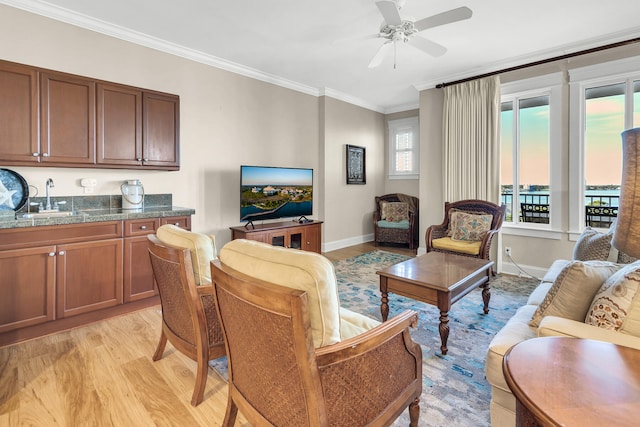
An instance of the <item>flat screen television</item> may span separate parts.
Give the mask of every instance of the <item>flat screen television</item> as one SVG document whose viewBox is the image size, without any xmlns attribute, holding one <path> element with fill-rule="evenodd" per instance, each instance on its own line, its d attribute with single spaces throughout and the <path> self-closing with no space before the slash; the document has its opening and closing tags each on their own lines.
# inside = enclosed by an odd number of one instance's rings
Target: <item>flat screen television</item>
<svg viewBox="0 0 640 427">
<path fill-rule="evenodd" d="M 313 215 L 313 168 L 296 168 L 242 165 L 240 171 L 240 187 L 241 197 L 240 220 L 249 222 L 261 220 L 284 218 L 290 217 L 294 220 L 306 220 L 306 215 Z"/>
</svg>

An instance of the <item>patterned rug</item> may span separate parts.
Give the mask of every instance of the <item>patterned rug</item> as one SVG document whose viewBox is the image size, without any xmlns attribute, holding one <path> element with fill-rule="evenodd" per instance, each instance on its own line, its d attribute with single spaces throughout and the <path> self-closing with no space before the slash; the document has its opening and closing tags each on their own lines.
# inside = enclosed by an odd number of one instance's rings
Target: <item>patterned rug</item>
<svg viewBox="0 0 640 427">
<path fill-rule="evenodd" d="M 413 340 L 420 344 L 423 352 L 423 389 L 421 400 L 420 427 L 435 426 L 474 427 L 490 426 L 489 408 L 490 396 L 490 387 L 484 376 L 484 364 L 487 347 L 492 338 L 523 303 L 539 281 L 533 279 L 499 275 L 491 281 L 490 311 L 488 315 L 483 314 L 481 291 L 476 289 L 454 304 L 449 314 L 450 333 L 447 345 L 449 354 L 441 356 L 438 326 L 439 310 L 434 306 L 389 293 L 390 317 L 410 308 L 419 313 L 418 328 L 410 330 Z M 380 249 L 335 263 L 341 305 L 381 321 L 380 306 L 379 277 L 375 272 L 409 258 L 405 256 L 381 250 Z M 209 362 L 226 379 L 226 358 Z M 392 426 L 405 426 L 409 425 L 408 412 L 404 412 Z"/>
</svg>

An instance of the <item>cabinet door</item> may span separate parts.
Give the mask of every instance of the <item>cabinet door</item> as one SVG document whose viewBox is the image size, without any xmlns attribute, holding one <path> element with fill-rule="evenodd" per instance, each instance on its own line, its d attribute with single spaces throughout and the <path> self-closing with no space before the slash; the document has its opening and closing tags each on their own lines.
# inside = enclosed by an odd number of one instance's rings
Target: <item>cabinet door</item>
<svg viewBox="0 0 640 427">
<path fill-rule="evenodd" d="M 151 297 L 158 294 L 148 251 L 148 244 L 147 235 L 142 236 L 124 238 L 124 301 L 128 302 Z"/>
<path fill-rule="evenodd" d="M 320 224 L 315 224 L 305 228 L 305 243 L 303 249 L 309 251 L 321 253 L 321 228 Z"/>
<path fill-rule="evenodd" d="M 44 246 L 35 248 L 0 251 L 0 314 L 0 333 L 53 320 L 55 311 L 54 302 L 55 266 L 55 246 Z"/>
<path fill-rule="evenodd" d="M 123 287 L 123 244 L 122 239 L 111 239 L 98 241 L 58 245 L 56 265 L 57 269 L 57 279 L 56 283 L 57 291 L 57 314 L 58 318 L 71 316 L 121 304 L 123 299 L 122 295 Z"/>
<path fill-rule="evenodd" d="M 37 79 L 37 71 L 29 67 L 0 61 L 0 160 L 8 162 L 24 162 L 35 163 L 39 161 L 38 118 Z"/>
<path fill-rule="evenodd" d="M 142 91 L 122 86 L 105 84 L 98 84 L 97 89 L 97 144 L 96 163 L 101 164 L 106 164 L 138 166 L 142 165 Z"/>
<path fill-rule="evenodd" d="M 42 73 L 41 80 L 41 162 L 76 164 L 95 164 L 95 82 L 77 77 L 53 73 Z"/>
<path fill-rule="evenodd" d="M 143 166 L 155 166 L 170 170 L 179 169 L 179 98 L 176 96 L 152 93 L 144 93 L 143 98 Z"/>
</svg>

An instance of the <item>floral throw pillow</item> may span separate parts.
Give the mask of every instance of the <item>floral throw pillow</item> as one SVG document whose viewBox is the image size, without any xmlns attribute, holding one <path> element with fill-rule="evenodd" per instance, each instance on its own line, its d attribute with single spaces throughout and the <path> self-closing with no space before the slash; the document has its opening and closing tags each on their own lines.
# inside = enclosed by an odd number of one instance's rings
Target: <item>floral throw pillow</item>
<svg viewBox="0 0 640 427">
<path fill-rule="evenodd" d="M 595 296 L 585 318 L 585 323 L 607 329 L 631 334 L 637 336 L 640 332 L 640 299 L 638 293 L 640 286 L 640 262 L 635 262 L 624 267 L 607 279 Z"/>
<path fill-rule="evenodd" d="M 452 214 L 453 229 L 452 240 L 465 241 L 478 241 L 482 240 L 484 236 L 490 229 L 493 216 L 489 214 L 470 213 L 461 211 L 457 211 Z"/>
<path fill-rule="evenodd" d="M 408 204 L 404 202 L 382 202 L 381 207 L 381 219 L 386 221 L 393 222 L 407 221 L 409 218 L 409 213 Z"/>
</svg>

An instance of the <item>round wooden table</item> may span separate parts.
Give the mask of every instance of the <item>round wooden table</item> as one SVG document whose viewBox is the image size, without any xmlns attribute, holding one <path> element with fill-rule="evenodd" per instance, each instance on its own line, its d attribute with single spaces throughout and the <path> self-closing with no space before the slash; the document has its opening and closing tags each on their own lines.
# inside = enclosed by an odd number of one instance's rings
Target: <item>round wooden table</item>
<svg viewBox="0 0 640 427">
<path fill-rule="evenodd" d="M 511 348 L 503 358 L 503 370 L 506 381 L 516 398 L 517 426 L 625 426 L 640 425 L 640 350 L 592 340 L 562 337 L 542 337 L 524 341 Z"/>
</svg>

